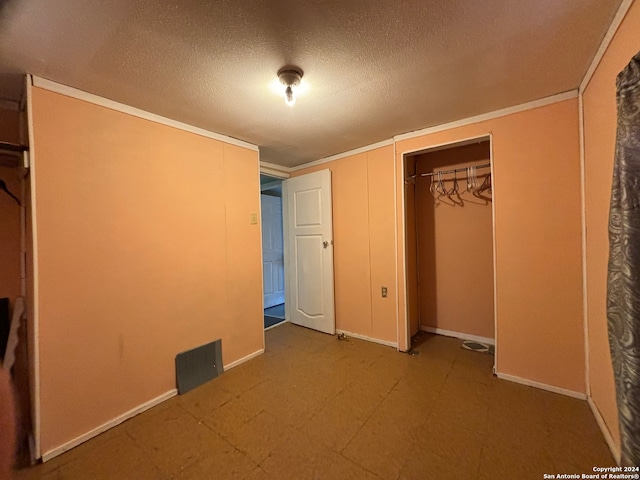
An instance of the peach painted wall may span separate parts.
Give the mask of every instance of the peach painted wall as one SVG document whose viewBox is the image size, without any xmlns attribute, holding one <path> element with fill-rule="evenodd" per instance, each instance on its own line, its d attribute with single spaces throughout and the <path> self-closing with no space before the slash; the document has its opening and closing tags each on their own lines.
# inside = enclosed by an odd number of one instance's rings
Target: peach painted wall
<svg viewBox="0 0 640 480">
<path fill-rule="evenodd" d="M 293 172 L 292 177 L 324 169 L 331 170 L 332 175 L 336 328 L 342 330 L 377 339 L 395 343 L 397 338 L 395 295 L 396 295 L 395 248 L 394 172 L 393 145 L 381 148 Z M 381 298 L 381 286 L 388 287 L 388 298 Z"/>
<path fill-rule="evenodd" d="M 16 298 L 21 295 L 21 275 L 20 270 L 21 240 L 20 207 L 12 198 L 0 191 L 0 298 L 9 297 L 12 308 Z M 0 166 L 0 179 L 4 180 L 10 192 L 19 198 L 21 197 L 21 185 L 18 169 L 6 166 Z"/>
<path fill-rule="evenodd" d="M 497 364 L 498 372 L 582 393 L 586 391 L 585 378 L 584 334 L 582 312 L 580 183 L 578 99 L 566 101 L 462 127 L 396 142 L 398 177 L 398 217 L 402 219 L 402 152 L 416 151 L 438 145 L 491 134 L 493 140 L 495 227 L 497 255 Z M 403 224 L 398 222 L 398 268 L 401 279 L 405 268 L 403 263 L 404 237 Z M 405 288 L 401 281 L 399 295 L 399 318 L 405 319 Z M 406 325 L 401 320 L 399 339 L 401 348 L 406 348 Z"/>
<path fill-rule="evenodd" d="M 36 155 L 34 162 L 36 198 L 40 343 L 41 437 L 43 454 L 175 388 L 174 356 L 179 352 L 221 338 L 225 365 L 263 348 L 261 249 L 259 225 L 250 225 L 250 212 L 260 212 L 259 193 L 258 153 L 138 118 L 38 88 L 33 88 L 33 126 Z"/>
<path fill-rule="evenodd" d="M 466 174 L 461 172 L 457 174 L 460 194 L 455 203 L 445 198 L 436 201 L 430 190 L 431 177 L 418 177 L 416 186 L 417 204 L 419 288 L 420 325 L 494 339 L 494 327 L 493 223 L 491 201 L 476 197 L 466 190 Z M 487 141 L 428 153 L 417 156 L 417 174 L 490 163 L 490 143 Z M 447 174 L 443 176 L 445 187 L 449 190 L 453 188 L 454 174 Z M 490 169 L 478 169 L 478 176 L 481 182 L 485 179 Z"/>
<path fill-rule="evenodd" d="M 589 377 L 591 396 L 602 415 L 616 445 L 620 445 L 615 389 L 608 341 L 606 311 L 606 288 L 608 253 L 608 220 L 615 146 L 617 117 L 616 104 L 616 76 L 640 49 L 640 2 L 634 2 L 608 48 L 583 95 L 585 150 L 585 203 L 587 234 L 587 294 L 589 366 Z"/>
</svg>

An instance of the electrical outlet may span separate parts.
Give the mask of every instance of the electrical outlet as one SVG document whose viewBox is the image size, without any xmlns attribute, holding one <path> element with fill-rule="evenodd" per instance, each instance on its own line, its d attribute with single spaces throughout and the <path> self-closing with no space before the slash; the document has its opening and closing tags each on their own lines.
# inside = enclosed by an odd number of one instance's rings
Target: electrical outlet
<svg viewBox="0 0 640 480">
<path fill-rule="evenodd" d="M 388 291 L 387 287 L 382 286 L 381 289 L 381 296 L 384 298 L 386 298 L 388 293 Z"/>
<path fill-rule="evenodd" d="M 257 213 L 253 212 L 250 215 L 250 224 L 254 225 L 258 223 L 258 220 Z"/>
</svg>

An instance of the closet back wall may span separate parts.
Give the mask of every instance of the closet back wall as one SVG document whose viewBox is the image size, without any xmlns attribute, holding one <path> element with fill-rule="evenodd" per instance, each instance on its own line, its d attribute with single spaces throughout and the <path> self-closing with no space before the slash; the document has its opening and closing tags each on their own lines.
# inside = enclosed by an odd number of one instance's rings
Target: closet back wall
<svg viewBox="0 0 640 480">
<path fill-rule="evenodd" d="M 0 191 L 0 298 L 9 297 L 12 307 L 16 297 L 20 295 L 21 291 L 20 260 L 21 241 L 20 222 L 20 206 L 10 197 Z M 18 132 L 19 120 L 17 110 L 0 109 L 0 141 L 12 143 L 18 143 Z M 17 168 L 8 166 L 10 164 L 3 161 L 13 159 L 1 157 L 0 162 L 0 179 L 4 180 L 9 190 L 19 198 L 21 194 L 21 185 Z"/>
<path fill-rule="evenodd" d="M 19 143 L 19 113 L 17 109 L 0 108 L 0 141 L 11 143 Z"/>
<path fill-rule="evenodd" d="M 0 192 L 0 298 L 9 297 L 12 308 L 16 298 L 21 295 L 20 257 L 21 245 L 20 207 L 14 200 L 3 192 Z M 20 198 L 21 183 L 18 176 L 18 169 L 0 166 L 0 177 L 6 184 L 9 191 Z"/>
<path fill-rule="evenodd" d="M 419 275 L 418 294 L 421 326 L 435 328 L 493 339 L 494 335 L 493 223 L 491 202 L 480 199 L 467 192 L 460 195 L 463 205 L 454 204 L 445 197 L 437 201 L 430 191 L 431 177 L 417 177 L 417 245 Z M 490 163 L 490 142 L 485 142 L 456 147 L 417 156 L 417 174 Z M 466 189 L 466 172 L 458 173 L 460 192 Z M 453 187 L 452 175 L 447 174 L 445 185 L 448 190 Z M 491 169 L 485 168 L 477 171 L 482 181 Z"/>
</svg>

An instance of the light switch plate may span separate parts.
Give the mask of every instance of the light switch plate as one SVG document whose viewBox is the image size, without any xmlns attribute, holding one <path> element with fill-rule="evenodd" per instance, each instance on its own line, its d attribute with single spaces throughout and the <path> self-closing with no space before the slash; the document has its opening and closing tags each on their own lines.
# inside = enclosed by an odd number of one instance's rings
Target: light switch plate
<svg viewBox="0 0 640 480">
<path fill-rule="evenodd" d="M 250 224 L 254 225 L 258 223 L 257 214 L 258 213 L 252 212 L 250 215 Z"/>
</svg>

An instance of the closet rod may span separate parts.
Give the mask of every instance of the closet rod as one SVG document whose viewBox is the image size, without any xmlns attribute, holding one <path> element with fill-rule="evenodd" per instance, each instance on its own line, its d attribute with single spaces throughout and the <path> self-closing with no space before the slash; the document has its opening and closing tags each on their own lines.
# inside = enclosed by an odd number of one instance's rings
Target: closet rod
<svg viewBox="0 0 640 480">
<path fill-rule="evenodd" d="M 415 174 L 408 177 L 409 178 L 435 176 L 439 174 L 443 174 L 441 175 L 456 173 L 466 171 L 469 167 L 458 168 L 454 169 L 435 172 L 424 173 L 420 174 Z M 470 167 L 480 168 L 488 168 L 492 165 L 489 163 L 485 164 L 479 165 L 473 165 Z"/>
<path fill-rule="evenodd" d="M 18 155 L 25 151 L 28 151 L 28 147 L 24 145 L 15 144 L 7 142 L 0 142 L 0 152 L 5 153 L 18 154 Z"/>
</svg>

